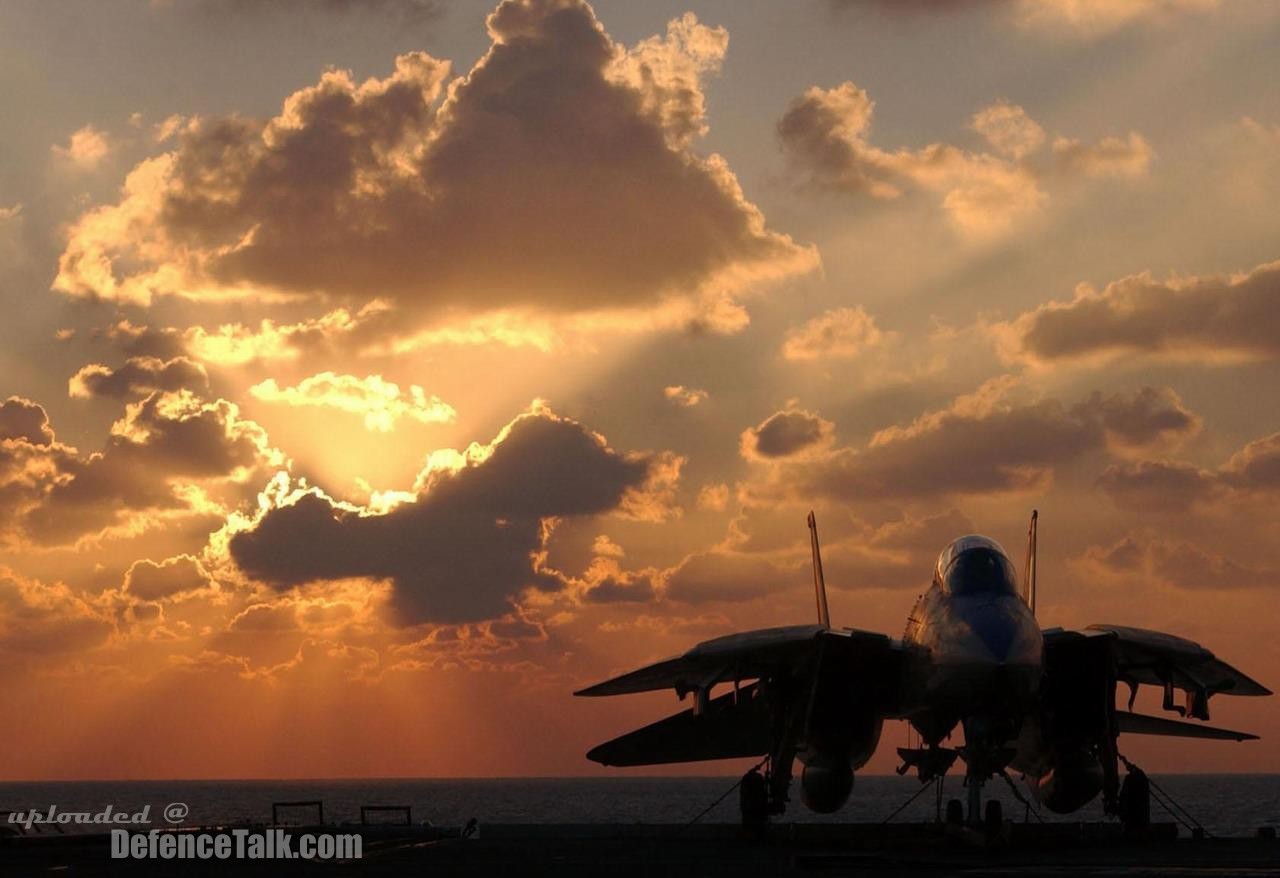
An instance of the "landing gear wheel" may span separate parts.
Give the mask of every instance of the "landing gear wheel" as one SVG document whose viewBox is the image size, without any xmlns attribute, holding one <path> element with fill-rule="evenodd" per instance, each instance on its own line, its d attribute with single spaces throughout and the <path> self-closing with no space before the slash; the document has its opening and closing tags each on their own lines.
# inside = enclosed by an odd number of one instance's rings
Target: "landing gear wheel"
<svg viewBox="0 0 1280 878">
<path fill-rule="evenodd" d="M 758 838 L 763 835 L 767 827 L 771 809 L 768 782 L 758 769 L 754 768 L 744 775 L 739 790 L 739 801 L 743 828 L 750 836 Z"/>
<path fill-rule="evenodd" d="M 960 799 L 954 798 L 948 800 L 945 813 L 945 822 L 949 825 L 961 825 L 964 821 L 964 806 Z"/>
<path fill-rule="evenodd" d="M 1003 812 L 1002 803 L 996 799 L 990 799 L 985 803 L 984 820 L 984 826 L 986 833 L 989 838 L 995 837 L 1000 831 L 1003 825 Z"/>
</svg>

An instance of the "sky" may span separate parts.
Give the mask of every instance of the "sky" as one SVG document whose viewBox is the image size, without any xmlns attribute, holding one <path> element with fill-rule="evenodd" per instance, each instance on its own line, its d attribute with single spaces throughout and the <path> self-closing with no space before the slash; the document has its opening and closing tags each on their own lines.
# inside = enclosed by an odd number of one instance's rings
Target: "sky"
<svg viewBox="0 0 1280 878">
<path fill-rule="evenodd" d="M 1280 10 L 1266 0 L 877 0 L 586 2 L 575 0 L 126 0 L 5 3 L 0 48 L 0 368 L 0 654 L 3 779 L 578 775 L 610 773 L 583 758 L 590 746 L 683 707 L 670 692 L 616 700 L 573 699 L 572 690 L 731 631 L 814 621 L 805 513 L 818 514 L 833 623 L 898 635 L 943 546 L 962 533 L 990 534 L 1020 563 L 1030 510 L 1040 510 L 1039 615 L 1042 625 L 1130 624 L 1188 636 L 1273 688 L 1280 655 L 1273 604 L 1280 579 L 1280 211 Z M 1151 770 L 1280 771 L 1277 700 L 1217 698 L 1213 722 L 1263 734 L 1258 744 L 1124 740 L 1125 753 Z M 906 729 L 890 723 L 868 771 L 889 772 Z M 659 769 L 656 773 L 741 771 L 732 763 Z"/>
</svg>

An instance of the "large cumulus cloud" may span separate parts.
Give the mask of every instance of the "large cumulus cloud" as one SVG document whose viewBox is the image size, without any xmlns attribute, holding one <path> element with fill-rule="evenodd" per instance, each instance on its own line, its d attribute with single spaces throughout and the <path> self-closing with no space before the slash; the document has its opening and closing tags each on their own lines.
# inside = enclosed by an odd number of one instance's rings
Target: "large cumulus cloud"
<svg viewBox="0 0 1280 878">
<path fill-rule="evenodd" d="M 281 589 L 312 582 L 362 577 L 393 582 L 392 606 L 402 623 L 479 621 L 509 613 L 512 600 L 527 588 L 556 589 L 562 584 L 554 575 L 540 570 L 539 558 L 556 519 L 618 511 L 643 517 L 650 505 L 642 496 L 668 475 L 673 463 L 666 454 L 620 454 L 582 425 L 538 406 L 511 422 L 490 445 L 476 445 L 450 460 L 435 454 L 407 499 L 387 510 L 375 511 L 335 501 L 314 490 L 295 491 L 278 499 L 250 526 L 230 536 L 229 555 L 247 575 Z"/>
<path fill-rule="evenodd" d="M 725 320 L 724 297 L 759 279 L 783 276 L 814 264 L 814 254 L 767 228 L 720 156 L 698 156 L 689 144 L 705 127 L 701 79 L 720 65 L 728 35 L 701 25 L 690 15 L 672 22 L 665 38 L 649 39 L 628 50 L 613 42 L 582 0 L 506 0 L 487 20 L 492 47 L 467 75 L 450 80 L 449 65 L 418 51 L 401 55 L 391 76 L 358 83 L 345 71 L 328 71 L 318 83 L 289 95 L 276 118 L 213 117 L 189 121 L 172 152 L 146 160 L 129 173 L 120 202 L 87 212 L 73 226 L 54 286 L 69 293 L 141 304 L 161 294 L 203 299 L 258 293 L 327 296 L 361 303 L 380 296 L 400 307 L 435 314 L 515 309 L 581 312 L 653 306 L 698 296 L 720 303 L 709 312 Z"/>
</svg>

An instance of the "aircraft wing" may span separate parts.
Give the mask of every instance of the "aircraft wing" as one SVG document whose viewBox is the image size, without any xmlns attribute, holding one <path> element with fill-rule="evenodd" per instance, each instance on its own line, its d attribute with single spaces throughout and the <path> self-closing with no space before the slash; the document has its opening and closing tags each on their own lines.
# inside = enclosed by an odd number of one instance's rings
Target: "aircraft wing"
<svg viewBox="0 0 1280 878">
<path fill-rule="evenodd" d="M 820 651 L 855 661 L 888 660 L 900 647 L 884 634 L 849 629 L 830 629 L 820 625 L 797 625 L 755 630 L 726 636 L 700 643 L 684 653 L 580 690 L 575 696 L 611 696 L 672 688 L 682 697 L 685 693 L 709 688 L 717 683 L 769 678 L 781 673 L 800 674 L 813 664 Z"/>
<path fill-rule="evenodd" d="M 848 629 L 834 630 L 821 625 L 801 625 L 757 630 L 726 636 L 699 644 L 686 652 L 576 692 L 582 696 L 617 695 L 672 688 L 683 698 L 689 692 L 699 693 L 693 707 L 600 745 L 588 752 L 588 758 L 601 764 L 615 766 L 649 765 L 766 755 L 777 740 L 779 716 L 804 719 L 812 708 L 814 694 L 829 686 L 853 696 L 881 715 L 892 714 L 899 696 L 904 646 L 882 634 Z M 734 690 L 711 699 L 711 686 L 734 681 Z"/>
<path fill-rule="evenodd" d="M 1118 710 L 1116 716 L 1118 731 L 1124 733 L 1236 741 L 1257 740 L 1258 736 L 1254 734 L 1159 717 Z"/>
<path fill-rule="evenodd" d="M 1091 625 L 1080 631 L 1053 629 L 1045 631 L 1046 659 L 1056 649 L 1070 649 L 1071 645 L 1091 641 L 1110 651 L 1113 671 L 1116 680 L 1135 688 L 1143 684 L 1161 687 L 1165 690 L 1164 708 L 1202 720 L 1208 719 L 1208 699 L 1215 694 L 1250 696 L 1270 695 L 1271 691 L 1195 642 L 1177 636 L 1145 629 L 1114 625 Z M 1182 690 L 1186 695 L 1185 707 L 1173 705 L 1173 689 Z"/>
<path fill-rule="evenodd" d="M 738 692 L 728 692 L 711 700 L 701 716 L 696 716 L 691 708 L 599 745 L 588 752 L 587 758 L 602 765 L 624 767 L 759 756 L 768 753 L 771 743 L 771 723 L 765 700 L 755 683 L 741 687 Z"/>
<path fill-rule="evenodd" d="M 1217 657 L 1209 650 L 1192 641 L 1172 635 L 1133 627 L 1110 625 L 1090 625 L 1085 631 L 1114 635 L 1119 659 L 1119 679 L 1124 682 L 1162 686 L 1169 680 L 1177 688 L 1189 691 L 1201 689 L 1210 694 L 1225 694 L 1245 696 L 1263 696 L 1272 694 L 1270 690 Z"/>
</svg>

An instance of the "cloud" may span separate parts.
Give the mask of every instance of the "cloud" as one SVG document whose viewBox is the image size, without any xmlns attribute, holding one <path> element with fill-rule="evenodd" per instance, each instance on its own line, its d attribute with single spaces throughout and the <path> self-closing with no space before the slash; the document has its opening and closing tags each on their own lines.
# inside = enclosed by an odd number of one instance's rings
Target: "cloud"
<svg viewBox="0 0 1280 878">
<path fill-rule="evenodd" d="M 620 573 L 604 576 L 595 581 L 584 593 L 583 598 L 587 603 L 648 603 L 655 600 L 656 590 L 651 575 L 640 573 Z"/>
<path fill-rule="evenodd" d="M 664 396 L 675 405 L 688 408 L 694 407 L 707 400 L 709 395 L 705 390 L 690 388 L 680 385 L 664 387 Z"/>
<path fill-rule="evenodd" d="M 280 632 L 297 630 L 299 626 L 297 607 L 291 602 L 282 602 L 274 604 L 263 603 L 250 605 L 235 616 L 228 625 L 228 630 L 239 632 L 247 631 L 258 632 Z"/>
<path fill-rule="evenodd" d="M 1053 142 L 1053 158 L 1061 171 L 1070 174 L 1080 174 L 1092 177 L 1137 177 L 1146 173 L 1155 154 L 1149 143 L 1141 135 L 1131 131 L 1127 138 L 1107 137 L 1096 144 L 1086 144 L 1074 139 L 1058 138 Z"/>
<path fill-rule="evenodd" d="M 672 600 L 687 603 L 699 603 L 717 601 L 749 601 L 794 586 L 801 576 L 800 562 L 782 565 L 767 557 L 721 550 L 689 556 L 670 572 L 666 580 L 665 594 Z"/>
<path fill-rule="evenodd" d="M 1223 0 L 827 0 L 836 9 L 870 6 L 886 13 L 901 14 L 947 13 L 984 7 L 1010 12 L 1013 23 L 1025 29 L 1084 38 L 1101 37 L 1140 23 L 1167 20 L 1185 12 L 1204 12 L 1217 8 Z"/>
<path fill-rule="evenodd" d="M 0 405 L 0 441 L 18 441 L 37 446 L 51 446 L 54 440 L 54 433 L 49 424 L 47 415 L 42 406 L 20 397 L 12 396 Z"/>
<path fill-rule="evenodd" d="M 69 396 L 81 398 L 104 397 L 122 398 L 148 394 L 154 391 L 175 391 L 186 389 L 198 392 L 208 390 L 208 374 L 203 366 L 186 357 L 175 357 L 166 361 L 155 357 L 129 357 L 123 366 L 114 369 L 102 364 L 89 364 L 79 370 L 69 381 Z"/>
<path fill-rule="evenodd" d="M 1006 359 L 1045 364 L 1075 359 L 1103 360 L 1124 355 L 1143 355 L 1166 359 L 1215 363 L 1280 357 L 1280 308 L 1274 306 L 1280 294 L 1280 262 L 1271 262 L 1237 275 L 1176 278 L 1161 282 L 1146 272 L 1109 283 L 1101 292 L 1086 283 L 1078 286 L 1073 301 L 1048 303 L 1007 323 L 996 326 L 994 332 Z"/>
<path fill-rule="evenodd" d="M 741 313 L 730 297 L 757 284 L 813 268 L 817 254 L 768 229 L 721 156 L 698 156 L 689 145 L 705 126 L 701 80 L 718 69 L 728 36 L 688 15 L 671 22 L 666 35 L 626 49 L 611 40 L 582 0 L 507 0 L 486 20 L 493 46 L 467 75 L 451 79 L 447 64 L 418 51 L 399 56 L 392 75 L 358 84 L 344 71 L 333 70 L 287 98 L 280 114 L 266 122 L 238 117 L 196 118 L 182 132 L 173 151 L 144 161 L 127 176 L 121 201 L 88 211 L 73 225 L 54 286 L 67 293 L 144 304 L 163 294 L 206 300 L 242 296 L 329 296 L 355 309 L 376 296 L 421 322 L 503 311 L 524 314 L 681 309 L 687 320 L 705 310 L 711 326 L 741 326 Z"/>
<path fill-rule="evenodd" d="M 813 189 L 895 200 L 910 188 L 941 193 L 943 209 L 957 230 L 970 237 L 987 238 L 1009 232 L 1018 220 L 1039 212 L 1049 199 L 1041 184 L 1048 179 L 1050 169 L 1031 160 L 1044 143 L 1044 131 L 1018 106 L 1000 102 L 977 112 L 969 124 L 995 148 L 995 153 L 972 152 L 938 142 L 917 150 L 902 148 L 888 152 L 868 142 L 874 103 L 865 91 L 849 81 L 830 89 L 814 86 L 792 101 L 778 125 L 778 133 L 793 167 Z M 1131 134 L 1127 142 L 1110 138 L 1093 147 L 1061 139 L 1055 150 L 1059 178 L 1086 175 L 1144 173 L 1153 152 L 1139 135 Z"/>
<path fill-rule="evenodd" d="M 827 498 L 845 503 L 855 499 L 898 499 L 960 495 L 982 495 L 1043 489 L 1052 479 L 1056 469 L 1090 454 L 1102 453 L 1112 444 L 1128 447 L 1172 441 L 1197 429 L 1200 421 L 1184 409 L 1173 391 L 1145 388 L 1132 395 L 1093 396 L 1071 408 L 1054 399 L 1025 401 L 1013 399 L 1017 381 L 1007 377 L 986 382 L 976 393 L 956 398 L 947 408 L 920 416 L 908 426 L 895 426 L 876 433 L 865 448 L 836 447 L 798 462 L 779 461 L 767 490 L 801 498 Z"/>
<path fill-rule="evenodd" d="M 1072 411 L 1084 419 L 1095 418 L 1102 426 L 1114 446 L 1130 449 L 1141 449 L 1163 444 L 1175 444 L 1199 432 L 1202 426 L 1201 419 L 1185 407 L 1176 392 L 1169 388 L 1156 388 L 1145 386 L 1133 395 L 1115 394 L 1105 397 L 1097 390 L 1085 401 L 1077 405 Z"/>
<path fill-rule="evenodd" d="M 110 151 L 111 145 L 106 134 L 91 125 L 85 125 L 70 136 L 67 145 L 54 145 L 51 150 L 59 159 L 80 170 L 94 170 Z"/>
<path fill-rule="evenodd" d="M 130 595 L 145 601 L 159 601 L 183 593 L 212 587 L 214 583 L 211 576 L 198 559 L 188 555 L 179 555 L 157 563 L 147 559 L 136 561 L 127 569 L 124 580 L 124 589 Z"/>
<path fill-rule="evenodd" d="M 1166 19 L 1180 13 L 1212 10 L 1220 5 L 1221 0 L 1018 0 L 1016 10 L 1019 22 L 1024 26 L 1070 32 L 1083 36 L 1095 36 L 1107 34 L 1140 22 Z"/>
<path fill-rule="evenodd" d="M 860 307 L 841 308 L 828 311 L 787 332 L 782 349 L 783 357 L 792 361 L 852 357 L 880 344 L 886 336 L 877 327 L 873 318 Z"/>
<path fill-rule="evenodd" d="M 115 423 L 102 450 L 86 455 L 56 441 L 42 408 L 24 400 L 10 401 L 0 412 L 0 423 L 8 422 L 12 434 L 0 439 L 0 497 L 6 501 L 0 517 L 0 541 L 30 540 L 41 544 L 62 545 L 86 535 L 116 527 L 127 530 L 147 527 L 150 513 L 165 515 L 224 514 L 215 497 L 220 493 L 242 494 L 245 482 L 261 478 L 284 463 L 283 456 L 268 444 L 266 434 L 256 423 L 239 418 L 239 408 L 225 400 L 206 402 L 185 390 L 175 393 L 156 392 L 126 407 L 126 415 Z"/>
<path fill-rule="evenodd" d="M 60 655 L 82 656 L 85 652 L 103 644 L 112 631 L 111 623 L 95 606 L 62 583 L 48 584 L 21 576 L 6 568 L 0 567 L 0 665 L 30 665 L 45 658 Z"/>
<path fill-rule="evenodd" d="M 730 493 L 728 485 L 721 483 L 713 483 L 702 486 L 698 493 L 695 504 L 698 509 L 710 511 L 722 511 L 727 508 Z"/>
<path fill-rule="evenodd" d="M 740 451 L 743 457 L 752 460 L 783 458 L 792 458 L 821 451 L 829 447 L 834 441 L 834 424 L 813 413 L 797 408 L 789 408 L 772 415 L 756 426 L 745 430 L 740 436 Z"/>
<path fill-rule="evenodd" d="M 1265 497 L 1280 490 L 1280 432 L 1250 441 L 1217 469 L 1206 469 L 1184 461 L 1160 459 L 1118 463 L 1108 468 L 1098 479 L 1098 485 L 1119 507 L 1138 511 L 1158 511 L 1178 513 L 1199 504 L 1206 504 L 1224 499 L 1237 500 L 1260 496 Z"/>
<path fill-rule="evenodd" d="M 824 575 L 829 589 L 916 589 L 927 576 L 937 554 L 951 539 L 974 530 L 973 523 L 956 509 L 950 509 L 942 513 L 924 517 L 902 516 L 874 525 L 857 520 L 852 531 L 834 538 L 826 531 L 823 546 Z M 802 527 L 796 529 L 797 537 L 776 548 L 761 549 L 748 532 L 740 532 L 737 539 L 710 551 L 691 554 L 665 573 L 665 598 L 685 603 L 750 601 L 797 587 L 811 587 L 810 546 Z M 739 527 L 752 528 L 748 518 L 737 522 Z M 777 530 L 772 520 L 762 527 Z"/>
<path fill-rule="evenodd" d="M 332 500 L 314 489 L 286 492 L 270 500 L 257 521 L 229 537 L 230 556 L 247 575 L 280 589 L 320 581 L 359 577 L 393 582 L 391 604 L 402 624 L 469 622 L 501 616 L 526 588 L 558 589 L 558 580 L 540 571 L 536 560 L 543 551 L 556 519 L 629 511 L 628 502 L 647 508 L 637 497 L 665 465 L 661 454 L 620 454 L 580 424 L 538 406 L 514 419 L 487 445 L 474 444 L 461 454 L 434 454 L 414 485 L 413 498 L 380 513 Z"/>
<path fill-rule="evenodd" d="M 296 406 L 326 407 L 362 416 L 366 430 L 390 433 L 402 417 L 425 424 L 450 423 L 456 418 L 456 410 L 435 396 L 427 397 L 422 387 L 411 384 L 403 394 L 398 384 L 386 381 L 376 374 L 361 378 L 350 375 L 339 375 L 332 372 L 323 372 L 304 379 L 296 386 L 281 388 L 274 379 L 268 379 L 250 388 L 250 392 L 254 397 L 267 402 Z"/>
<path fill-rule="evenodd" d="M 971 120 L 971 127 L 982 136 L 1000 153 L 1014 159 L 1021 159 L 1039 151 L 1047 137 L 1042 127 L 1028 116 L 1022 107 L 1001 101 L 978 112 Z"/>
<path fill-rule="evenodd" d="M 1096 577 L 1130 588 L 1146 585 L 1192 590 L 1212 590 L 1273 587 L 1280 578 L 1280 569 L 1241 563 L 1189 541 L 1166 538 L 1149 530 L 1129 534 L 1110 546 L 1092 546 L 1074 562 Z"/>
</svg>

